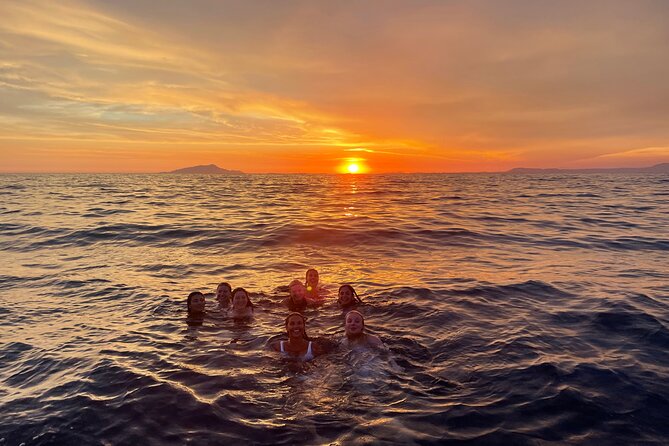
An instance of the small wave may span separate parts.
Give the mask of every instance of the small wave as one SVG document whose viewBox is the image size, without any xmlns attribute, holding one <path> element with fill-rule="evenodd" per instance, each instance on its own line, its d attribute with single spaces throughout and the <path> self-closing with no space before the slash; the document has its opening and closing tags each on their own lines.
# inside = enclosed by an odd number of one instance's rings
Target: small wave
<svg viewBox="0 0 669 446">
<path fill-rule="evenodd" d="M 19 230 L 24 227 L 22 226 L 24 225 L 9 223 L 0 223 L 0 230 L 4 233 L 6 233 Z"/>
<path fill-rule="evenodd" d="M 138 212 L 137 211 L 129 209 L 109 209 L 97 208 L 93 208 L 88 210 L 88 212 L 81 215 L 82 218 L 101 218 L 113 215 L 120 214 L 126 214 Z"/>
<path fill-rule="evenodd" d="M 0 190 L 15 191 L 23 190 L 27 190 L 29 186 L 26 186 L 18 184 L 7 184 L 5 185 L 0 185 Z"/>
<path fill-rule="evenodd" d="M 631 338 L 639 340 L 644 339 L 656 343 L 661 347 L 667 346 L 669 339 L 669 332 L 659 320 L 652 316 L 644 312 L 624 310 L 598 311 L 591 315 L 592 325 L 599 330 L 619 336 L 627 338 Z"/>
<path fill-rule="evenodd" d="M 20 389 L 24 389 L 32 387 L 39 387 L 45 384 L 50 379 L 56 379 L 55 376 L 64 376 L 71 373 L 86 361 L 76 358 L 54 358 L 45 353 L 41 353 L 35 354 L 32 349 L 29 357 L 25 358 L 12 370 L 12 374 L 4 381 L 9 385 Z"/>
<path fill-rule="evenodd" d="M 613 240 L 591 239 L 591 245 L 609 250 L 651 251 L 669 251 L 669 240 L 664 240 L 652 239 L 641 237 L 623 237 Z"/>
<path fill-rule="evenodd" d="M 204 233 L 213 233 L 213 230 L 205 230 L 174 228 L 170 225 L 113 224 L 112 224 L 88 229 L 76 230 L 63 235 L 34 243 L 26 249 L 38 249 L 51 246 L 87 246 L 98 243 L 112 241 L 116 242 L 123 241 L 141 245 L 149 245 L 157 243 L 173 243 L 178 240 L 182 240 L 198 236 Z M 60 229 L 59 233 L 64 232 Z"/>
<path fill-rule="evenodd" d="M 0 369 L 6 367 L 14 361 L 16 361 L 24 355 L 24 353 L 29 351 L 33 349 L 32 345 L 20 342 L 13 342 L 6 345 L 0 349 Z"/>
<path fill-rule="evenodd" d="M 4 275 L 0 275 L 0 289 L 8 289 L 20 286 L 26 282 L 34 279 L 31 278 L 22 277 L 16 276 Z"/>
<path fill-rule="evenodd" d="M 640 225 L 618 219 L 617 221 L 612 221 L 594 218 L 583 217 L 578 220 L 583 223 L 590 224 L 594 226 L 603 227 L 613 227 L 632 228 L 636 228 Z"/>
<path fill-rule="evenodd" d="M 446 242 L 453 243 L 478 238 L 478 233 L 460 228 L 438 230 L 414 228 L 408 229 L 391 227 L 374 229 L 352 229 L 337 227 L 326 228 L 320 227 L 306 227 L 290 224 L 270 231 L 264 236 L 248 242 L 244 249 L 253 249 L 259 247 L 271 247 L 299 245 L 332 246 L 383 246 L 392 241 L 395 245 L 401 241 L 418 244 L 430 241 L 442 243 Z"/>
<path fill-rule="evenodd" d="M 527 297 L 540 301 L 551 300 L 554 298 L 565 298 L 571 296 L 571 294 L 545 282 L 534 280 L 530 280 L 522 283 L 503 285 L 479 285 L 465 289 L 455 290 L 453 293 L 457 295 L 472 295 L 505 300 L 511 297 L 516 298 L 519 296 Z"/>
</svg>

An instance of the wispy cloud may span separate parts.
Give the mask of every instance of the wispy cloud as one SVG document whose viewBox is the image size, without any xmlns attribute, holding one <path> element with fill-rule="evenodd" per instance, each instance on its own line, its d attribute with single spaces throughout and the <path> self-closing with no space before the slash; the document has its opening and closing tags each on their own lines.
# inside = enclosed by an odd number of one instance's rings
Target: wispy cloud
<svg viewBox="0 0 669 446">
<path fill-rule="evenodd" d="M 590 2 L 587 7 L 575 2 L 544 3 L 519 0 L 507 2 L 378 1 L 350 4 L 299 1 L 261 4 L 235 1 L 174 4 L 161 2 L 5 0 L 0 5 L 0 152 L 17 170 L 30 165 L 30 157 L 17 153 L 47 141 L 54 158 L 67 144 L 81 143 L 94 153 L 120 151 L 114 144 L 135 147 L 134 152 L 155 155 L 161 145 L 179 164 L 197 155 L 237 161 L 236 169 L 257 170 L 258 163 L 292 161 L 295 170 L 324 170 L 317 157 L 342 158 L 351 153 L 365 153 L 370 164 L 393 170 L 488 170 L 519 165 L 561 165 L 617 159 L 624 163 L 651 159 L 640 147 L 665 147 L 669 142 L 669 85 L 665 81 L 669 74 L 669 7 L 660 2 Z M 666 152 L 654 151 L 652 157 L 666 156 Z"/>
</svg>

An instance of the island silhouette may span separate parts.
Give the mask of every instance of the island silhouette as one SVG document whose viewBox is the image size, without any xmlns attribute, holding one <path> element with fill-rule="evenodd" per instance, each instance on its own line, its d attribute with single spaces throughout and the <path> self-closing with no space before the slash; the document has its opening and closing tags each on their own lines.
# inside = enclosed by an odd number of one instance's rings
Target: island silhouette
<svg viewBox="0 0 669 446">
<path fill-rule="evenodd" d="M 669 163 L 662 163 L 647 167 L 640 167 L 636 168 L 632 167 L 628 168 L 599 168 L 577 169 L 540 168 L 515 168 L 507 171 L 504 173 L 517 174 L 534 174 L 567 173 L 576 173 L 580 174 L 591 173 L 669 173 Z"/>
<path fill-rule="evenodd" d="M 183 168 L 168 172 L 164 173 L 177 174 L 212 174 L 235 175 L 244 175 L 245 173 L 241 171 L 235 170 L 229 170 L 221 168 L 214 164 L 209 164 L 207 165 L 201 165 Z"/>
<path fill-rule="evenodd" d="M 513 174 L 581 174 L 616 173 L 641 173 L 660 174 L 669 173 L 669 163 L 661 163 L 652 166 L 646 167 L 610 168 L 596 168 L 574 169 L 552 168 L 531 168 L 519 167 L 500 172 L 469 172 L 472 173 L 490 173 Z M 211 174 L 234 175 L 246 175 L 244 171 L 223 169 L 214 164 L 200 165 L 178 169 L 168 172 L 162 172 L 169 174 Z M 409 173 L 407 172 L 392 172 L 395 173 Z"/>
</svg>

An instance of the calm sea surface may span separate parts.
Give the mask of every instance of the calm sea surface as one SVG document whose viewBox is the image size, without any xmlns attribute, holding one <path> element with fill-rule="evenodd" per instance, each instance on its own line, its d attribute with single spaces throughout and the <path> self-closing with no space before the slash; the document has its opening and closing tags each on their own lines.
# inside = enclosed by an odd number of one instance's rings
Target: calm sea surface
<svg viewBox="0 0 669 446">
<path fill-rule="evenodd" d="M 200 176 L 154 175 L 0 175 L 0 445 L 101 444 L 229 444 L 238 440 L 256 444 L 457 444 L 514 445 L 575 444 L 612 445 L 669 444 L 669 175 L 480 175 L 301 176 L 297 175 Z M 266 346 L 283 333 L 285 285 L 315 266 L 329 295 L 326 306 L 306 311 L 308 335 L 338 339 L 343 333 L 343 314 L 333 303 L 339 283 L 351 283 L 363 300 L 367 328 L 389 346 L 389 353 L 335 351 L 304 365 L 285 361 Z M 220 281 L 248 288 L 257 307 L 252 323 L 236 323 L 218 312 L 212 298 L 202 326 L 187 325 L 184 300 L 190 291 L 212 292 Z"/>
</svg>

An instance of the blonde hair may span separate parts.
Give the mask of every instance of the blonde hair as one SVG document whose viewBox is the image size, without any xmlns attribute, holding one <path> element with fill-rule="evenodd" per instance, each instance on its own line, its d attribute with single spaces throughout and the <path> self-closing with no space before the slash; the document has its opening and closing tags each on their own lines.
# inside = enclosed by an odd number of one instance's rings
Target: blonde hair
<svg viewBox="0 0 669 446">
<path fill-rule="evenodd" d="M 295 285 L 299 285 L 297 284 L 304 286 L 302 282 L 298 279 L 293 279 L 295 280 L 291 281 L 288 287 L 291 288 Z"/>
<path fill-rule="evenodd" d="M 345 320 L 347 320 L 349 315 L 351 314 L 355 314 L 359 316 L 360 316 L 362 322 L 363 328 L 364 329 L 365 324 L 364 320 L 364 316 L 359 311 L 355 310 L 350 310 L 352 311 L 347 312 L 345 318 Z"/>
</svg>

